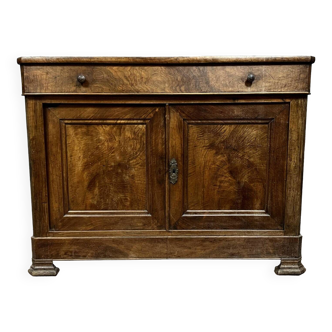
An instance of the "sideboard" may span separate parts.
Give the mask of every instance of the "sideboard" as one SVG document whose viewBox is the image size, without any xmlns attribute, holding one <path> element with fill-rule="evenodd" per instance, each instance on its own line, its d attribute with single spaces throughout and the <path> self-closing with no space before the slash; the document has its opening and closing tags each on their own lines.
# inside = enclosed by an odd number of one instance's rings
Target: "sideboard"
<svg viewBox="0 0 332 332">
<path fill-rule="evenodd" d="M 306 271 L 300 260 L 302 240 L 300 230 L 302 183 L 307 97 L 310 92 L 311 65 L 315 59 L 310 56 L 291 57 L 187 57 L 165 58 L 77 57 L 23 57 L 18 59 L 21 68 L 22 88 L 26 106 L 33 220 L 32 263 L 29 273 L 34 276 L 56 276 L 59 270 L 52 262 L 55 260 L 197 258 L 249 258 L 280 259 L 281 263 L 274 269 L 277 275 L 300 275 Z"/>
</svg>

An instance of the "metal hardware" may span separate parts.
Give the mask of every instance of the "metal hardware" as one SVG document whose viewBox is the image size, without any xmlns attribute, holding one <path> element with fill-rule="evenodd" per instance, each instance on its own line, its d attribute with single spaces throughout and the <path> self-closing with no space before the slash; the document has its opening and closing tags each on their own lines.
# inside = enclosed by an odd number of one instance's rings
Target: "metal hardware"
<svg viewBox="0 0 332 332">
<path fill-rule="evenodd" d="M 170 160 L 169 165 L 169 179 L 170 183 L 174 185 L 177 182 L 178 178 L 178 165 L 176 159 L 174 159 L 174 158 Z"/>
<path fill-rule="evenodd" d="M 249 73 L 247 77 L 246 83 L 250 84 L 251 85 L 255 79 L 255 75 L 251 73 Z"/>
<path fill-rule="evenodd" d="M 78 74 L 77 81 L 82 84 L 86 81 L 86 77 L 84 75 L 80 74 L 79 76 Z"/>
</svg>

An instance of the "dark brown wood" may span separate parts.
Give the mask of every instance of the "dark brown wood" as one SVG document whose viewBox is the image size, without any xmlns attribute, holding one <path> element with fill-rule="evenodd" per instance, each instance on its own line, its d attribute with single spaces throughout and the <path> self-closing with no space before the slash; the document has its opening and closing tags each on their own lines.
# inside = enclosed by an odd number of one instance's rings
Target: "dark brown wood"
<svg viewBox="0 0 332 332">
<path fill-rule="evenodd" d="M 46 104 L 99 104 L 113 104 L 160 105 L 162 106 L 174 104 L 203 104 L 236 103 L 260 103 L 264 104 L 288 102 L 289 103 L 293 100 L 297 100 L 306 97 L 306 94 L 293 94 L 285 96 L 284 94 L 277 93 L 279 94 L 236 94 L 237 95 L 230 94 L 226 95 L 214 94 L 201 94 L 157 95 L 147 95 L 143 94 L 127 95 L 111 95 L 107 94 L 99 95 L 36 95 L 30 95 L 26 96 L 26 100 L 34 100 Z"/>
<path fill-rule="evenodd" d="M 28 137 L 29 159 L 32 204 L 33 226 L 33 236 L 44 236 L 47 234 L 49 227 L 49 218 L 48 195 L 47 179 L 46 160 L 45 138 L 44 127 L 43 104 L 39 101 L 35 99 L 26 99 L 26 113 Z"/>
<path fill-rule="evenodd" d="M 98 94 L 102 93 L 117 94 L 134 94 L 138 93 L 149 94 L 213 93 L 266 93 L 270 92 L 299 93 L 310 93 L 310 66 L 303 64 L 259 65 L 217 66 L 213 65 L 203 66 L 184 65 L 170 66 L 90 66 L 86 65 L 66 66 L 53 65 L 41 66 L 23 66 L 23 94 L 35 93 L 46 94 L 52 93 L 81 94 Z M 247 79 L 248 73 L 253 73 L 255 77 L 254 83 L 247 85 Z M 76 80 L 79 75 L 84 75 L 86 79 L 83 85 Z"/>
<path fill-rule="evenodd" d="M 301 243 L 300 226 L 304 141 L 307 100 L 309 91 L 312 57 L 173 58 L 20 58 L 23 92 L 26 96 L 34 235 L 32 239 L 33 264 L 28 272 L 33 275 L 56 275 L 59 270 L 53 264 L 53 260 L 75 259 L 204 258 L 280 258 L 282 263 L 275 270 L 278 275 L 301 275 L 305 270 L 301 262 Z M 177 160 L 178 178 L 175 184 L 169 183 L 169 163 L 172 158 Z M 248 74 L 253 74 L 255 78 L 248 82 Z M 78 80 L 78 75 L 83 75 L 85 79 Z"/>
<path fill-rule="evenodd" d="M 165 164 L 165 113 L 164 108 L 131 106 L 109 106 L 105 105 L 93 106 L 70 105 L 45 108 L 48 161 L 48 181 L 50 189 L 50 203 L 51 229 L 58 230 L 77 230 L 146 229 L 165 229 L 165 186 L 164 182 Z"/>
<path fill-rule="evenodd" d="M 282 56 L 270 57 L 250 56 L 240 57 L 236 56 L 210 57 L 206 57 L 21 57 L 17 59 L 18 64 L 114 64 L 121 65 L 140 64 L 156 65 L 175 64 L 216 64 L 261 63 L 315 63 L 315 57 L 311 56 L 292 56 L 286 57 Z"/>
<path fill-rule="evenodd" d="M 168 166 L 169 168 L 169 160 L 171 159 L 169 156 L 168 142 L 170 141 L 170 127 L 169 123 L 170 119 L 170 109 L 168 104 L 166 104 L 166 110 L 165 119 L 166 123 L 165 142 L 165 154 L 166 158 L 165 163 L 166 161 L 165 169 L 169 171 Z M 165 213 L 166 219 L 166 231 L 169 231 L 170 227 L 170 218 L 169 214 L 170 198 L 170 185 L 168 177 L 166 175 L 165 180 L 165 188 L 166 190 L 165 201 L 166 215 Z"/>
<path fill-rule="evenodd" d="M 281 258 L 296 258 L 301 255 L 300 248 L 301 236 L 294 237 L 278 236 L 269 237 L 265 236 L 260 237 L 254 236 L 222 236 L 214 237 L 193 236 L 184 237 L 180 235 L 172 237 L 165 236 L 161 237 L 90 237 L 81 238 L 77 237 L 67 238 L 32 238 L 34 253 L 34 259 L 52 259 L 56 260 L 67 259 L 135 259 L 144 258 L 148 259 L 155 258 Z"/>
<path fill-rule="evenodd" d="M 169 239 L 168 246 L 169 258 L 268 258 L 291 257 L 299 257 L 300 253 L 300 245 L 301 237 L 231 237 L 223 236 L 225 237 L 190 237 L 186 238 L 176 237 Z"/>
<path fill-rule="evenodd" d="M 302 182 L 303 174 L 304 152 L 306 117 L 307 100 L 306 98 L 291 100 L 290 107 L 289 136 L 288 141 L 288 151 L 287 172 L 286 195 L 285 220 L 285 235 L 295 235 L 300 234 L 301 206 L 302 198 Z"/>
<path fill-rule="evenodd" d="M 186 149 L 187 163 L 186 167 L 187 187 L 187 209 L 193 211 L 208 211 L 229 210 L 233 212 L 237 210 L 244 210 L 265 211 L 266 205 L 266 190 L 268 177 L 269 143 L 269 120 L 250 120 L 240 119 L 238 120 L 219 120 L 186 122 Z"/>
<path fill-rule="evenodd" d="M 234 230 L 225 229 L 221 230 L 217 229 L 209 230 L 179 230 L 167 229 L 167 225 L 165 230 L 149 230 L 147 234 L 147 230 L 104 230 L 100 231 L 94 230 L 92 235 L 99 237 L 123 237 L 132 236 L 143 237 L 147 235 L 157 237 L 162 236 L 175 237 L 180 235 L 183 236 L 191 236 L 195 235 L 206 236 L 266 236 L 270 237 L 275 236 L 284 236 L 284 230 L 240 230 L 242 229 Z M 59 231 L 51 230 L 47 233 L 47 237 L 90 237 L 92 234 L 90 230 L 84 231 Z"/>
<path fill-rule="evenodd" d="M 267 105 L 255 104 L 236 104 L 175 106 L 171 107 L 169 158 L 177 159 L 179 170 L 178 184 L 170 186 L 170 221 L 172 229 L 283 229 L 284 202 L 287 148 L 289 104 L 285 103 Z"/>
<path fill-rule="evenodd" d="M 76 237 L 70 238 L 32 238 L 32 243 L 34 255 L 34 259 L 57 259 L 112 259 L 167 258 L 167 237 L 152 237 L 148 238 L 144 237 L 90 237 L 80 238 Z"/>
</svg>

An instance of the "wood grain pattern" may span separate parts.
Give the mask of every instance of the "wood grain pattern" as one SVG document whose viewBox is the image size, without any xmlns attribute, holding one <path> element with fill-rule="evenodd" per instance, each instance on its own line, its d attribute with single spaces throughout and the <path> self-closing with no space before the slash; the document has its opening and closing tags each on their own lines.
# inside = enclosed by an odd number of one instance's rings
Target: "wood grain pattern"
<svg viewBox="0 0 332 332">
<path fill-rule="evenodd" d="M 49 212 L 48 197 L 47 176 L 46 163 L 45 140 L 44 126 L 43 107 L 42 103 L 35 99 L 26 99 L 26 116 L 28 136 L 29 160 L 32 204 L 33 224 L 33 232 L 34 236 L 46 236 L 49 229 Z"/>
<path fill-rule="evenodd" d="M 283 229 L 285 186 L 284 180 L 286 172 L 287 140 L 289 105 L 285 103 L 267 105 L 257 104 L 246 104 L 194 105 L 177 105 L 171 107 L 170 120 L 170 135 L 172 139 L 169 145 L 169 158 L 176 158 L 179 168 L 179 176 L 178 183 L 170 188 L 170 221 L 172 229 Z"/>
<path fill-rule="evenodd" d="M 62 219 L 69 209 L 67 177 L 67 165 L 65 149 L 65 145 L 61 138 L 64 134 L 64 124 L 60 122 L 60 120 L 57 115 L 50 109 L 44 110 L 45 134 L 45 143 L 47 167 L 48 198 L 49 212 L 49 223 L 48 227 L 53 230 L 56 229 L 56 225 L 57 221 Z"/>
<path fill-rule="evenodd" d="M 179 230 L 165 229 L 163 230 L 148 230 L 148 235 L 152 237 L 158 237 L 169 236 L 167 237 L 179 236 L 180 233 L 182 237 L 183 236 L 250 236 L 284 236 L 284 230 L 248 230 L 244 229 L 230 230 L 225 229 L 221 230 Z M 147 235 L 147 230 L 138 230 L 133 229 L 129 230 L 104 230 L 100 231 L 96 230 L 93 231 L 93 236 L 100 237 L 126 237 L 130 236 L 137 237 L 143 237 Z M 84 231 L 59 231 L 51 230 L 47 233 L 47 237 L 91 237 L 92 234 L 90 230 Z"/>
<path fill-rule="evenodd" d="M 174 108 L 172 105 L 169 109 L 169 114 L 170 116 L 168 125 L 169 131 L 169 136 L 172 137 L 168 142 L 168 149 L 169 161 L 173 158 L 176 159 L 178 167 L 178 180 L 176 185 L 169 185 L 169 223 L 170 229 L 174 229 L 174 225 L 181 217 L 185 211 L 185 196 L 183 191 L 187 188 L 184 184 L 185 175 L 184 177 L 184 155 L 185 151 L 182 137 L 184 132 L 184 123 L 183 119 L 180 115 Z"/>
<path fill-rule="evenodd" d="M 288 150 L 287 173 L 286 196 L 285 221 L 285 234 L 290 235 L 296 235 L 300 234 L 301 213 L 302 197 L 303 166 L 304 162 L 305 129 L 306 123 L 306 119 L 307 101 L 305 97 L 301 99 L 293 100 L 290 105 L 289 135 L 288 140 Z"/>
<path fill-rule="evenodd" d="M 202 56 L 198 57 L 19 57 L 17 60 L 18 64 L 138 64 L 160 64 L 214 64 L 219 63 L 223 64 L 244 63 L 314 63 L 316 57 L 310 56 L 272 56 L 268 57 L 254 56 L 219 56 L 217 57 Z"/>
<path fill-rule="evenodd" d="M 34 237 L 32 241 L 33 263 L 28 273 L 35 276 L 56 276 L 59 270 L 52 261 L 59 259 L 221 258 L 281 258 L 281 263 L 274 271 L 279 275 L 301 275 L 305 270 L 301 262 L 302 239 L 300 229 L 304 144 L 307 98 L 310 91 L 311 64 L 315 61 L 314 57 L 180 57 L 175 58 L 57 57 L 18 58 L 21 68 L 23 93 L 26 98 Z M 168 183 L 168 165 L 171 158 L 177 158 L 179 181 L 175 185 Z M 249 72 L 256 77 L 251 85 L 247 80 Z M 81 85 L 77 80 L 79 74 L 86 76 Z"/>
<path fill-rule="evenodd" d="M 285 180 L 287 176 L 288 138 L 290 105 L 286 104 L 285 106 L 270 123 L 270 154 L 269 165 L 268 182 L 267 203 L 266 210 L 277 223 L 284 225 L 286 193 L 286 185 Z"/>
<path fill-rule="evenodd" d="M 162 106 L 174 104 L 227 104 L 234 103 L 239 104 L 258 103 L 265 104 L 289 102 L 303 98 L 303 94 L 294 94 L 286 95 L 278 93 L 274 94 L 273 93 L 260 95 L 250 94 L 221 95 L 217 94 L 192 94 L 152 95 L 142 95 L 138 94 L 134 95 L 109 95 L 105 94 L 97 95 L 43 95 L 29 95 L 24 98 L 37 101 L 43 104 L 53 104 L 74 105 L 90 104 L 94 105 L 98 104 L 133 105 L 160 105 Z"/>
<path fill-rule="evenodd" d="M 310 93 L 310 65 L 298 65 L 279 65 L 207 66 L 98 66 L 53 66 L 24 66 L 22 70 L 24 79 L 23 93 L 46 93 L 91 94 L 107 93 L 112 94 L 130 93 L 135 94 L 140 93 L 144 94 L 191 93 L 240 93 L 295 92 Z M 256 77 L 251 86 L 246 84 L 248 73 L 253 73 Z M 85 84 L 81 84 L 76 80 L 79 74 L 86 76 Z"/>
<path fill-rule="evenodd" d="M 76 238 L 32 238 L 32 243 L 34 255 L 33 259 L 47 259 L 51 257 L 54 259 L 125 259 L 151 258 L 167 258 L 167 240 L 165 237 L 155 238 L 147 238 L 143 237 L 139 238 L 129 237 L 104 238 L 100 237 Z"/>
<path fill-rule="evenodd" d="M 259 211 L 252 212 L 242 211 L 236 211 L 233 213 L 228 213 L 228 211 L 219 210 L 213 211 L 201 210 L 197 213 L 190 211 L 186 211 L 172 226 L 172 229 L 181 231 L 184 230 L 237 230 L 283 230 L 283 225 L 269 215 L 268 213 Z"/>
<path fill-rule="evenodd" d="M 209 237 L 195 236 L 187 237 L 179 236 L 170 238 L 166 236 L 162 237 L 100 237 L 80 238 L 76 237 L 72 238 L 32 238 L 32 242 L 34 254 L 34 259 L 53 259 L 57 260 L 66 259 L 128 259 L 151 258 L 281 258 L 297 258 L 301 256 L 300 245 L 301 237 L 298 236 L 290 237 L 281 236 L 267 237 L 246 236 L 238 237 L 227 236 L 219 237 Z"/>
<path fill-rule="evenodd" d="M 268 138 L 269 132 L 268 123 L 244 124 L 240 122 L 236 124 L 215 124 L 205 124 L 201 122 L 200 124 L 188 124 L 188 131 L 188 201 L 188 210 L 265 210 L 265 205 L 269 144 Z"/>
<path fill-rule="evenodd" d="M 165 112 L 164 108 L 129 106 L 110 106 L 106 105 L 92 106 L 69 105 L 65 106 L 49 107 L 45 110 L 48 159 L 48 180 L 50 188 L 50 203 L 51 229 L 58 230 L 100 230 L 123 229 L 165 229 L 165 122 Z"/>
<path fill-rule="evenodd" d="M 225 236 L 223 237 L 215 237 L 205 238 L 203 237 L 187 238 L 176 237 L 169 239 L 168 254 L 169 258 L 268 258 L 291 257 L 301 257 L 300 245 L 301 237 L 229 237 Z"/>
<path fill-rule="evenodd" d="M 66 124 L 66 131 L 68 174 L 69 210 L 147 210 L 146 188 L 147 184 L 146 174 L 147 170 L 146 149 L 146 124 L 121 123 L 102 121 L 98 124 L 89 123 L 85 125 L 83 120 L 82 124 Z"/>
</svg>

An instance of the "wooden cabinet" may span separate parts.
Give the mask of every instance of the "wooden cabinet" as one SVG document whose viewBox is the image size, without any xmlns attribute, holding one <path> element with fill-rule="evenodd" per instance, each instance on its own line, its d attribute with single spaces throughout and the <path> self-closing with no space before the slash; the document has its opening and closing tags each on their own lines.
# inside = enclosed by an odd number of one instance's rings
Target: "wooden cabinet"
<svg viewBox="0 0 332 332">
<path fill-rule="evenodd" d="M 71 259 L 194 258 L 281 258 L 276 274 L 302 274 L 305 270 L 301 262 L 301 248 L 300 221 L 306 101 L 310 90 L 310 74 L 314 57 L 236 58 L 18 58 L 21 67 L 23 92 L 26 100 L 34 232 L 32 239 L 33 263 L 29 271 L 32 275 L 56 275 L 60 270 L 53 265 L 53 260 Z"/>
</svg>

